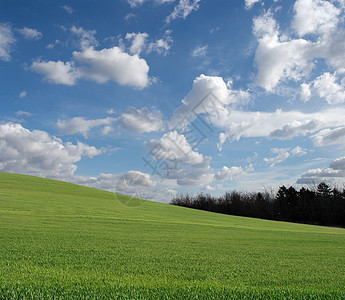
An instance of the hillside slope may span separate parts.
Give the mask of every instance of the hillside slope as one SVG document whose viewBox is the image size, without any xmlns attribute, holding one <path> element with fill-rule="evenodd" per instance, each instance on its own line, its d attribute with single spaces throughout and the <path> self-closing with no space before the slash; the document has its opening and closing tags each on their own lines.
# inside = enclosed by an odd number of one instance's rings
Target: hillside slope
<svg viewBox="0 0 345 300">
<path fill-rule="evenodd" d="M 126 197 L 103 191 L 52 180 L 22 175 L 0 173 L 0 298 L 85 298 L 188 299 L 208 299 L 213 297 L 219 299 L 250 297 L 261 298 L 338 298 L 345 297 L 345 229 L 269 221 L 216 214 Z M 122 204 L 128 201 L 138 201 L 134 208 Z"/>
</svg>

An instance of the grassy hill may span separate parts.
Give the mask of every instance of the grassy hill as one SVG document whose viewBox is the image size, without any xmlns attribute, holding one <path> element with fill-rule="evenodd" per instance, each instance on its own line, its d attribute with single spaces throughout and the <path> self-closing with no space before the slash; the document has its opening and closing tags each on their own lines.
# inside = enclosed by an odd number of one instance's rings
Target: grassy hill
<svg viewBox="0 0 345 300">
<path fill-rule="evenodd" d="M 15 298 L 54 298 L 179 299 L 245 299 L 251 298 L 270 299 L 284 298 L 291 299 L 345 299 L 345 229 L 331 228 L 254 219 L 217 214 L 142 200 L 142 206 L 129 207 L 122 204 L 126 197 L 103 191 L 47 179 L 21 175 L 0 173 L 0 299 Z"/>
</svg>

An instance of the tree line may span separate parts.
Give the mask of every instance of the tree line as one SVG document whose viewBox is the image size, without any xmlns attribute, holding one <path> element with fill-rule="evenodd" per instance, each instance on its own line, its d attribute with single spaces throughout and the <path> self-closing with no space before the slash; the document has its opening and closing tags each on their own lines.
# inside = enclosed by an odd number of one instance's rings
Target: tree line
<svg viewBox="0 0 345 300">
<path fill-rule="evenodd" d="M 310 189 L 302 187 L 299 191 L 292 186 L 288 187 L 281 186 L 276 194 L 267 192 L 240 193 L 235 191 L 226 193 L 220 197 L 214 197 L 208 194 L 198 194 L 193 196 L 187 195 L 180 195 L 173 198 L 170 204 L 214 212 L 233 215 L 275 220 L 330 226 L 338 226 L 345 227 L 345 189 L 332 188 L 323 182 L 318 185 L 316 189 Z"/>
</svg>

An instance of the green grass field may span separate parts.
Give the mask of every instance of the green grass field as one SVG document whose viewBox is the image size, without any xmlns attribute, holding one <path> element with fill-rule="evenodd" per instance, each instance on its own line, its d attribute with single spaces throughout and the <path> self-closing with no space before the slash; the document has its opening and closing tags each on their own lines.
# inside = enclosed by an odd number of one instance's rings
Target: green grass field
<svg viewBox="0 0 345 300">
<path fill-rule="evenodd" d="M 110 299 L 259 299 L 345 299 L 345 229 L 321 227 L 263 220 L 217 214 L 147 201 L 133 208 L 125 206 L 120 201 L 127 201 L 125 197 L 103 191 L 47 179 L 21 175 L 0 173 L 0 299 L 14 298 L 19 299 L 42 298 L 46 299 L 67 298 Z"/>
</svg>

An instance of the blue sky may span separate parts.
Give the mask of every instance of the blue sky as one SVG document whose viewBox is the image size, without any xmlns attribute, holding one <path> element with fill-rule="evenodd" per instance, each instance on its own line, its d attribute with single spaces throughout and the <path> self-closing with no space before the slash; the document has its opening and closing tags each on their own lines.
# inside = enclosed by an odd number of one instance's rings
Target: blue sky
<svg viewBox="0 0 345 300">
<path fill-rule="evenodd" d="M 345 182 L 345 4 L 343 0 L 262 1 L 258 0 L 188 0 L 26 1 L 1 0 L 0 5 L 0 171 L 43 176 L 168 203 L 175 194 L 204 192 L 219 195 L 230 190 L 249 191 L 276 188 L 280 185 L 311 185 L 323 181 L 342 186 Z"/>
</svg>

